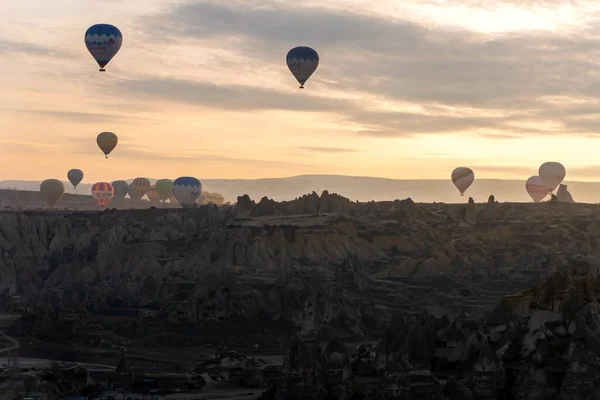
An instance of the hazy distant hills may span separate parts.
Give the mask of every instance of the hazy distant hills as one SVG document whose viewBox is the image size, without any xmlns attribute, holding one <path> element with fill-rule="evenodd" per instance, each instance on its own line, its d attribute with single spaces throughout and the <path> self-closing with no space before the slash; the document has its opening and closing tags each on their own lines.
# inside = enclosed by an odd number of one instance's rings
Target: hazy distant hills
<svg viewBox="0 0 600 400">
<path fill-rule="evenodd" d="M 320 194 L 323 190 L 340 194 L 352 200 L 367 201 L 373 200 L 377 201 L 399 199 L 410 197 L 417 202 L 445 202 L 449 203 L 466 202 L 470 195 L 477 202 L 485 202 L 490 194 L 494 194 L 499 202 L 530 202 L 531 198 L 525 193 L 525 180 L 505 180 L 483 179 L 476 180 L 462 199 L 450 180 L 407 180 L 329 175 L 303 175 L 294 177 L 261 179 L 203 179 L 199 177 L 203 184 L 203 190 L 223 194 L 226 201 L 235 202 L 238 195 L 247 194 L 257 202 L 264 196 L 280 201 L 289 200 L 314 191 Z M 600 202 L 600 182 L 567 182 L 568 188 L 576 202 L 595 203 Z M 0 182 L 0 189 L 9 188 L 16 188 L 20 190 L 39 190 L 40 181 L 16 181 L 6 180 Z M 92 183 L 78 185 L 77 194 L 90 194 Z M 65 181 L 68 193 L 76 193 L 71 184 Z M 153 182 L 157 179 L 149 179 Z"/>
</svg>

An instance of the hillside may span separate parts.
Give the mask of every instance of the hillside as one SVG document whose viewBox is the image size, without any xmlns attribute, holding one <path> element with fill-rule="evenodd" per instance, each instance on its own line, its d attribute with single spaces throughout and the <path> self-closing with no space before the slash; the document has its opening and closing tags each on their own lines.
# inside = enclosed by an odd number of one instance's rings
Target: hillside
<svg viewBox="0 0 600 400">
<path fill-rule="evenodd" d="M 409 197 L 418 202 L 430 203 L 434 202 L 457 203 L 467 202 L 465 197 L 460 197 L 457 190 L 449 180 L 406 180 L 328 175 L 304 175 L 295 177 L 251 180 L 247 179 L 203 179 L 199 177 L 203 183 L 203 190 L 224 194 L 225 201 L 234 202 L 238 196 L 245 194 L 258 199 L 266 196 L 277 201 L 291 200 L 302 195 L 313 191 L 320 193 L 324 190 L 341 194 L 353 201 L 382 201 Z M 499 202 L 532 202 L 525 190 L 525 180 L 501 180 L 477 179 L 465 194 L 474 198 L 476 202 L 485 202 L 490 194 L 494 194 Z M 573 182 L 565 181 L 576 202 L 589 203 L 598 203 L 600 199 L 600 182 Z M 12 187 L 22 190 L 39 190 L 39 181 L 0 181 L 0 189 Z M 87 194 L 90 192 L 92 184 L 80 184 L 77 193 Z M 69 193 L 75 193 L 71 185 L 65 181 Z"/>
</svg>

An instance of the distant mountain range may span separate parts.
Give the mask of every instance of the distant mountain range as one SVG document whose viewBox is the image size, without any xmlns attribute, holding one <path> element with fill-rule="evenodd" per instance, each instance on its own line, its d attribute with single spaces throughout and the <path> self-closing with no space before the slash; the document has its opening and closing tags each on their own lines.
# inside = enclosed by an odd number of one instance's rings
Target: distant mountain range
<svg viewBox="0 0 600 400">
<path fill-rule="evenodd" d="M 407 180 L 331 175 L 302 175 L 285 178 L 251 179 L 201 179 L 204 191 L 221 193 L 227 201 L 234 203 L 239 195 L 248 194 L 253 200 L 258 201 L 265 196 L 278 201 L 290 200 L 314 191 L 319 194 L 324 190 L 342 195 L 354 201 L 379 201 L 399 199 L 410 197 L 416 202 L 434 202 L 457 203 L 466 202 L 470 195 L 477 202 L 485 202 L 491 193 L 501 202 L 530 202 L 531 200 L 525 189 L 525 180 L 477 179 L 467 191 L 464 197 L 460 197 L 458 191 L 449 180 Z M 576 202 L 595 203 L 600 202 L 600 182 L 568 182 L 564 181 Z M 6 180 L 0 182 L 0 189 L 10 188 L 37 191 L 41 181 L 20 181 Z M 65 181 L 68 193 L 90 194 L 92 184 L 81 183 L 76 192 L 69 182 Z"/>
</svg>

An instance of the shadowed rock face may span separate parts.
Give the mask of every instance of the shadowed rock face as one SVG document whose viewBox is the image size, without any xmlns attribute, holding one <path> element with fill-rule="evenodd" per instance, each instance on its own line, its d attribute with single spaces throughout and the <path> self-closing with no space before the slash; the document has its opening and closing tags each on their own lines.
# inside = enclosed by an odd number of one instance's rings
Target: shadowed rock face
<svg viewBox="0 0 600 400">
<path fill-rule="evenodd" d="M 22 329 L 45 340 L 74 341 L 95 330 L 110 331 L 136 343 L 187 344 L 197 346 L 209 337 L 280 348 L 296 330 L 295 359 L 288 357 L 283 373 L 306 369 L 285 387 L 291 391 L 310 387 L 309 396 L 349 397 L 364 384 L 353 379 L 364 374 L 376 379 L 388 398 L 477 398 L 518 397 L 529 390 L 544 396 L 586 399 L 598 392 L 584 383 L 596 380 L 600 339 L 597 305 L 600 231 L 600 206 L 558 203 L 526 204 L 476 203 L 471 199 L 467 205 L 416 204 L 409 199 L 377 203 L 354 203 L 338 195 L 324 192 L 281 203 L 264 198 L 257 204 L 246 196 L 235 206 L 205 206 L 184 210 L 159 209 L 93 212 L 5 212 L 0 215 L 0 310 L 25 313 Z M 358 355 L 342 351 L 341 343 L 364 341 L 372 342 L 361 347 Z M 539 285 L 519 295 L 500 297 L 534 285 Z"/>
</svg>

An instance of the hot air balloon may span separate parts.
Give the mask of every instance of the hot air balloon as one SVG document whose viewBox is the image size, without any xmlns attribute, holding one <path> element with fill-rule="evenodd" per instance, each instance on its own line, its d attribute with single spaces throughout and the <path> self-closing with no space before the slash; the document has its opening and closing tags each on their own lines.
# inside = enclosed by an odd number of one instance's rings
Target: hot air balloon
<svg viewBox="0 0 600 400">
<path fill-rule="evenodd" d="M 535 203 L 539 203 L 543 198 L 547 196 L 550 192 L 549 188 L 545 185 L 539 176 L 531 176 L 526 182 L 526 189 L 529 194 Z"/>
<path fill-rule="evenodd" d="M 128 194 L 129 186 L 127 182 L 123 180 L 116 180 L 118 181 L 113 181 L 111 185 L 113 186 L 114 192 L 114 197 L 118 199 L 124 199 L 127 194 Z"/>
<path fill-rule="evenodd" d="M 114 195 L 114 190 L 113 186 L 109 183 L 105 182 L 98 182 L 93 185 L 91 192 L 92 192 L 92 196 L 97 202 L 101 207 L 103 207 L 110 202 Z"/>
<path fill-rule="evenodd" d="M 474 180 L 474 172 L 469 168 L 463 167 L 459 167 L 454 169 L 451 175 L 452 181 L 459 191 L 461 196 L 464 196 L 464 192 L 470 187 Z"/>
<path fill-rule="evenodd" d="M 42 196 L 51 208 L 61 199 L 65 192 L 65 188 L 64 184 L 60 180 L 54 179 L 48 179 L 43 181 L 40 185 L 40 192 Z"/>
<path fill-rule="evenodd" d="M 97 143 L 99 147 L 103 152 L 107 159 L 110 152 L 117 146 L 118 142 L 118 137 L 114 133 L 110 132 L 101 132 L 97 137 Z"/>
<path fill-rule="evenodd" d="M 67 176 L 69 180 L 76 190 L 78 184 L 82 181 L 84 175 L 82 171 L 79 169 L 72 169 L 68 171 Z"/>
<path fill-rule="evenodd" d="M 207 197 L 209 194 L 208 192 L 204 191 L 202 191 L 196 202 L 199 205 L 204 205 L 208 204 L 207 201 Z"/>
<path fill-rule="evenodd" d="M 223 205 L 224 203 L 224 196 L 218 193 L 208 193 L 207 197 L 206 199 L 208 204 Z"/>
<path fill-rule="evenodd" d="M 161 199 L 156 190 L 154 186 L 153 186 L 147 191 L 146 195 L 150 202 L 154 204 L 156 203 L 160 203 Z"/>
<path fill-rule="evenodd" d="M 168 200 L 172 195 L 173 197 L 173 183 L 174 182 L 169 179 L 161 179 L 156 182 L 155 187 L 156 190 L 158 194 L 163 202 Z"/>
<path fill-rule="evenodd" d="M 90 27 L 85 34 L 85 43 L 88 50 L 94 58 L 100 67 L 100 72 L 105 72 L 104 68 L 117 53 L 121 47 L 123 39 L 122 35 L 119 29 L 112 25 L 106 24 L 97 24 Z"/>
<path fill-rule="evenodd" d="M 544 184 L 547 186 L 550 192 L 554 191 L 558 186 L 564 179 L 566 175 L 566 171 L 564 166 L 557 162 L 546 162 L 539 167 L 539 176 Z"/>
<path fill-rule="evenodd" d="M 174 186 L 173 193 L 178 201 L 182 206 L 187 208 L 193 206 L 199 197 L 201 193 L 202 186 L 201 182 L 197 179 L 192 177 L 178 177 L 174 182 Z"/>
<path fill-rule="evenodd" d="M 140 199 L 150 190 L 151 186 L 151 182 L 146 178 L 135 178 L 129 186 L 128 192 L 131 199 Z"/>
<path fill-rule="evenodd" d="M 319 57 L 317 52 L 313 48 L 301 46 L 293 48 L 289 51 L 286 57 L 287 66 L 300 84 L 300 89 L 304 88 L 304 84 L 315 71 L 319 64 Z"/>
</svg>

